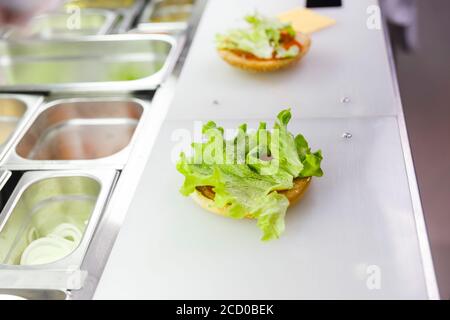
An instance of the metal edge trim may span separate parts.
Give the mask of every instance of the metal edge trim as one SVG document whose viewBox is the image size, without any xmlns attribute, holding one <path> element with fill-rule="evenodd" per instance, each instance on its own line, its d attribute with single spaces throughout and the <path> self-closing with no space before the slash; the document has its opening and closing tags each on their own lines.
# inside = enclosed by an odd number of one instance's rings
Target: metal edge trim
<svg viewBox="0 0 450 320">
<path fill-rule="evenodd" d="M 0 191 L 1 191 L 3 187 L 4 187 L 11 175 L 12 174 L 11 171 L 2 169 L 0 169 Z"/>
<path fill-rule="evenodd" d="M 439 300 L 440 298 L 431 252 L 419 191 L 408 135 L 403 109 L 394 58 L 385 16 L 382 14 L 382 25 L 387 56 L 392 78 L 395 101 L 395 106 L 398 112 L 397 117 L 400 138 L 404 157 L 405 165 L 411 197 L 417 234 L 419 243 L 419 248 L 421 253 L 422 263 L 428 296 L 432 300 Z M 379 0 L 377 0 L 380 10 L 382 7 Z"/>
</svg>

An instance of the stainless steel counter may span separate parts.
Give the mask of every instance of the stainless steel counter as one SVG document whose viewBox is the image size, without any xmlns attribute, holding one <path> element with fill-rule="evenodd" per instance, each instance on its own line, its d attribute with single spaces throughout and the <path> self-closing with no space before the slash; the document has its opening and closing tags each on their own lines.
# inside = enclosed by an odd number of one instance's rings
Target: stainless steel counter
<svg viewBox="0 0 450 320">
<path fill-rule="evenodd" d="M 95 88 L 89 85 L 73 94 L 67 94 L 64 88 L 42 78 L 43 74 L 52 79 L 56 79 L 46 63 L 42 67 L 41 77 L 29 79 L 29 84 L 14 89 L 26 91 L 42 90 L 52 92 L 48 97 L 9 93 L 0 95 L 0 122 L 5 123 L 1 126 L 0 187 L 2 194 L 2 210 L 0 227 L 1 233 L 1 294 L 33 299 L 87 299 L 92 297 L 123 219 L 134 188 L 167 110 L 167 101 L 174 92 L 172 71 L 184 46 L 185 40 L 194 25 L 173 36 L 138 34 L 79 37 L 57 40 L 5 41 L 3 66 L 11 66 L 13 52 L 22 54 L 21 64 L 34 54 L 33 62 L 44 60 L 53 63 L 60 60 L 56 56 L 60 54 L 73 61 L 78 60 L 70 53 L 88 47 L 80 55 L 87 54 L 89 60 L 111 49 L 114 55 L 131 49 L 135 61 L 154 61 L 159 54 L 165 56 L 155 74 L 159 80 L 152 76 L 136 80 L 143 86 L 127 86 L 119 81 L 114 86 L 106 80 L 101 87 L 107 91 L 114 90 L 114 94 L 88 90 Z M 54 233 L 65 244 L 58 247 L 62 256 L 42 258 L 34 249 L 47 242 Z M 75 74 L 89 82 L 93 80 L 79 64 Z M 51 209 L 63 215 L 62 219 L 50 220 Z M 97 194 L 91 191 L 100 188 L 95 208 L 91 210 Z M 76 195 L 69 192 L 72 186 L 81 188 Z M 14 87 L 3 85 L 0 90 L 11 91 Z M 107 168 L 108 181 L 99 170 Z M 138 83 L 126 75 L 124 81 Z M 203 8 L 199 6 L 195 15 L 199 16 Z M 127 65 L 127 59 L 119 59 L 121 64 Z M 68 227 L 71 233 L 62 239 Z M 80 246 L 70 252 L 80 239 Z M 65 172 L 71 177 L 60 177 Z M 66 219 L 77 224 L 66 223 Z M 143 89 L 139 92 L 125 92 Z"/>
<path fill-rule="evenodd" d="M 148 128 L 149 146 L 136 161 L 144 162 L 151 148 L 151 153 L 120 232 L 93 298 L 157 299 L 166 298 L 193 299 L 228 298 L 329 298 L 388 299 L 392 298 L 437 299 L 438 294 L 395 75 L 385 35 L 382 30 L 369 30 L 366 25 L 368 6 L 378 4 L 373 0 L 347 0 L 343 8 L 320 10 L 324 14 L 337 19 L 337 25 L 313 35 L 312 52 L 295 68 L 271 75 L 251 75 L 232 69 L 221 60 L 214 51 L 213 35 L 236 23 L 243 15 L 256 9 L 260 12 L 274 14 L 299 5 L 299 1 L 241 0 L 210 0 L 204 14 L 185 65 L 178 80 L 172 104 L 161 98 L 157 118 L 161 120 L 168 114 L 160 132 L 157 128 Z M 279 240 L 266 244 L 260 242 L 258 230 L 252 222 L 227 219 L 207 213 L 177 192 L 183 179 L 175 170 L 173 158 L 180 145 L 173 133 L 178 129 L 193 130 L 195 120 L 214 120 L 228 129 L 248 121 L 253 128 L 258 120 L 272 120 L 277 112 L 287 106 L 292 107 L 294 117 L 290 127 L 293 132 L 302 132 L 310 140 L 312 147 L 323 149 L 325 177 L 315 180 L 302 202 L 288 211 L 285 234 Z M 159 92 L 160 96 L 174 85 L 175 79 L 171 79 Z M 119 209 L 126 211 L 128 206 L 124 203 Z"/>
</svg>

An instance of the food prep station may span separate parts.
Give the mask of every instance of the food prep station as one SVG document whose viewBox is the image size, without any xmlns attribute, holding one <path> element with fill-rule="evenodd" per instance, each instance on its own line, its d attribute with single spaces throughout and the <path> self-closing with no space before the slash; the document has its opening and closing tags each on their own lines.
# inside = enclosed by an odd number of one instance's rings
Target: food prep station
<svg viewBox="0 0 450 320">
<path fill-rule="evenodd" d="M 376 299 L 408 298 L 439 299 L 387 34 L 381 30 L 369 30 L 365 24 L 367 7 L 379 4 L 376 0 L 346 0 L 342 8 L 323 9 L 319 12 L 338 20 L 337 26 L 313 35 L 313 50 L 297 67 L 272 74 L 249 74 L 230 68 L 218 57 L 214 47 L 214 34 L 233 26 L 239 18 L 255 10 L 271 15 L 303 5 L 303 1 L 291 0 L 155 0 L 67 0 L 58 11 L 35 17 L 26 30 L 3 30 L 0 45 L 0 294 L 29 299 L 258 299 L 339 298 Z M 192 131 L 196 121 L 212 120 L 229 129 L 246 122 L 253 128 L 261 120 L 270 121 L 284 107 L 292 107 L 292 131 L 304 133 L 314 146 L 323 149 L 325 177 L 313 183 L 304 200 L 288 211 L 286 235 L 270 243 L 260 243 L 258 231 L 251 222 L 230 220 L 207 213 L 177 192 L 183 179 L 175 169 L 173 149 L 179 151 L 173 133 L 180 129 Z M 39 265 L 26 265 L 32 254 L 23 254 L 32 242 L 47 235 L 61 224 L 75 225 L 82 233 L 78 246 L 62 259 Z M 71 30 L 63 27 L 70 7 L 75 5 L 82 9 L 82 27 Z M 382 288 L 375 291 L 366 286 L 367 269 L 375 265 L 382 271 Z"/>
<path fill-rule="evenodd" d="M 1 194 L 0 237 L 0 296 L 28 299 L 85 299 L 93 296 L 97 283 L 126 212 L 121 206 L 131 201 L 129 180 L 138 180 L 139 173 L 133 166 L 133 161 L 145 158 L 145 153 L 150 151 L 151 143 L 148 133 L 158 129 L 164 115 L 164 106 L 169 97 L 166 91 L 173 91 L 174 70 L 179 69 L 180 56 L 189 48 L 185 43 L 194 27 L 187 24 L 189 17 L 184 16 L 182 26 L 164 28 L 155 23 L 161 32 L 146 32 L 138 29 L 154 23 L 140 19 L 141 11 L 152 4 L 142 0 L 110 0 L 106 1 L 67 1 L 54 11 L 37 16 L 24 28 L 11 27 L 3 31 L 0 46 L 0 185 Z M 56 250 L 69 250 L 61 245 L 79 236 L 71 231 L 72 225 L 81 232 L 77 245 L 67 254 L 44 263 L 35 263 L 41 258 L 38 246 L 51 246 Z M 72 13 L 79 8 L 80 25 L 72 30 L 67 24 Z M 57 229 L 66 237 L 61 242 L 52 241 Z M 196 16 L 201 14 L 203 4 L 199 1 Z"/>
</svg>

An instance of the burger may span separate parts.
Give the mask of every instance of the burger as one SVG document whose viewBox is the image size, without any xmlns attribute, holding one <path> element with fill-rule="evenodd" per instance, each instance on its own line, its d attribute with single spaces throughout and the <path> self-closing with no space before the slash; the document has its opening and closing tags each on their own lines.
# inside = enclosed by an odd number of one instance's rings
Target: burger
<svg viewBox="0 0 450 320">
<path fill-rule="evenodd" d="M 264 17 L 257 14 L 245 16 L 245 21 L 249 24 L 249 28 L 235 29 L 231 30 L 224 34 L 220 34 L 216 35 L 216 43 L 218 52 L 222 59 L 233 66 L 244 70 L 258 72 L 267 72 L 276 70 L 287 67 L 300 60 L 308 52 L 311 45 L 311 40 L 309 36 L 295 31 L 290 23 L 285 23 L 278 20 Z"/>
<path fill-rule="evenodd" d="M 237 133 L 232 139 L 226 140 L 223 127 L 219 127 L 212 120 L 204 125 L 202 131 L 204 137 L 203 141 L 193 143 L 189 156 L 182 152 L 177 163 L 177 169 L 184 177 L 184 182 L 180 190 L 183 195 L 192 197 L 197 204 L 208 211 L 227 217 L 237 219 L 255 219 L 262 232 L 262 240 L 266 241 L 279 238 L 285 229 L 284 219 L 287 209 L 301 199 L 311 182 L 313 177 L 321 177 L 323 173 L 321 167 L 322 155 L 321 151 L 312 152 L 305 137 L 300 134 L 294 135 L 288 131 L 287 126 L 291 118 L 290 109 L 279 112 L 272 130 L 267 129 L 266 123 L 261 122 L 257 130 L 249 131 L 246 124 L 239 126 Z"/>
</svg>

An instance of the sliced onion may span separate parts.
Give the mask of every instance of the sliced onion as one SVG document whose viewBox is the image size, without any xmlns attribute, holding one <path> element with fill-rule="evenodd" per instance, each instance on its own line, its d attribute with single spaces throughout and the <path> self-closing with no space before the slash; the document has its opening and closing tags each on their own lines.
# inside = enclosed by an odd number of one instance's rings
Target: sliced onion
<svg viewBox="0 0 450 320">
<path fill-rule="evenodd" d="M 23 265 L 36 265 L 50 263 L 58 260 L 66 256 L 72 252 L 74 243 L 71 241 L 62 238 L 54 237 L 44 237 L 34 241 L 26 248 L 22 254 L 20 264 Z"/>
<path fill-rule="evenodd" d="M 52 237 L 59 237 L 74 242 L 74 247 L 78 246 L 80 242 L 82 237 L 82 233 L 75 225 L 68 223 L 63 223 L 59 225 L 48 235 Z"/>
<path fill-rule="evenodd" d="M 55 228 L 52 232 L 45 237 L 35 240 L 34 240 L 38 233 L 36 229 L 32 228 L 28 234 L 28 238 L 31 242 L 22 254 L 20 264 L 23 265 L 36 265 L 50 263 L 58 260 L 68 255 L 77 247 L 80 242 L 82 237 L 82 233 L 75 225 L 68 223 L 62 223 Z"/>
</svg>

